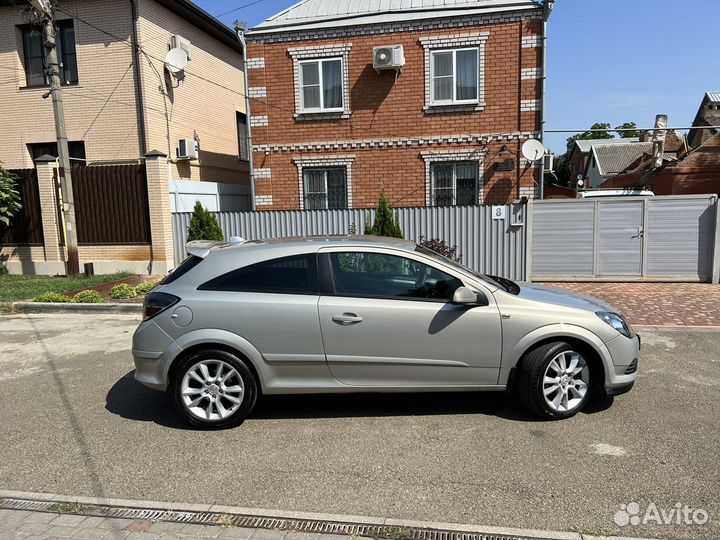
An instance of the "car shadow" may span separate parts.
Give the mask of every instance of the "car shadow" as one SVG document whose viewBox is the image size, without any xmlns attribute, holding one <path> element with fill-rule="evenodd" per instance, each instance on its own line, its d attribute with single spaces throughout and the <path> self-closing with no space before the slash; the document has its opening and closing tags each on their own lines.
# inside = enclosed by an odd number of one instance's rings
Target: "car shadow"
<svg viewBox="0 0 720 540">
<path fill-rule="evenodd" d="M 370 393 L 287 395 L 268 395 L 259 399 L 249 418 L 256 420 L 373 417 L 421 416 L 436 416 L 462 414 L 481 414 L 518 422 L 539 423 L 544 421 L 525 411 L 522 406 L 504 392 L 435 392 L 431 393 Z M 134 379 L 134 371 L 131 371 L 116 382 L 106 395 L 106 410 L 123 418 L 137 421 L 152 422 L 169 428 L 191 430 L 196 429 L 182 421 L 174 409 L 168 395 L 145 387 Z M 580 414 L 593 414 L 607 409 L 612 403 L 612 398 L 592 400 Z"/>
</svg>

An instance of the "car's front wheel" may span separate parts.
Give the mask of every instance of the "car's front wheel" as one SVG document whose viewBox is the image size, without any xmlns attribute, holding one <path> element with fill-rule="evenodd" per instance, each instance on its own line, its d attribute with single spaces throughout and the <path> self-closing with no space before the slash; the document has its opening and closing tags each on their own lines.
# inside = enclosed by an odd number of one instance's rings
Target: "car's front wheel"
<svg viewBox="0 0 720 540">
<path fill-rule="evenodd" d="M 571 417 L 581 410 L 589 399 L 591 370 L 584 355 L 566 342 L 554 342 L 540 346 L 526 354 L 522 362 L 519 373 L 518 389 L 520 398 L 528 409 L 536 415 L 549 419 L 561 419 Z"/>
<path fill-rule="evenodd" d="M 208 429 L 220 429 L 234 427 L 240 425 L 251 411 L 257 398 L 257 382 L 253 373 L 241 359 L 227 351 L 210 349 L 193 353 L 182 360 L 175 371 L 170 389 L 174 405 L 182 417 L 196 426 Z"/>
</svg>

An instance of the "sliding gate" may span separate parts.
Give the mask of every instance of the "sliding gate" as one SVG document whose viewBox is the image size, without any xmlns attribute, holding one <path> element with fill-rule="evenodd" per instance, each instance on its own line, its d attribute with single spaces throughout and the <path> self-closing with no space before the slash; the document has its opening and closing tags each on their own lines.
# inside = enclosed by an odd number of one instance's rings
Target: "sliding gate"
<svg viewBox="0 0 720 540">
<path fill-rule="evenodd" d="M 609 280 L 710 281 L 712 276 L 714 247 L 717 225 L 717 195 L 686 196 L 622 197 L 590 199 L 532 201 L 529 245 L 531 277 L 532 281 L 575 280 Z"/>
</svg>

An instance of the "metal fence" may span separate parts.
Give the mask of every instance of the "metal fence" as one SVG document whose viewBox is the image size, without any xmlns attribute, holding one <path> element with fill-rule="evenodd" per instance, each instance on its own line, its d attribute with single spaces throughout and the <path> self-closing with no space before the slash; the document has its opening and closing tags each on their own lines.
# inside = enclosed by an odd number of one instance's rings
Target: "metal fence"
<svg viewBox="0 0 720 540">
<path fill-rule="evenodd" d="M 526 276 L 526 250 L 527 246 L 525 222 L 527 207 L 523 204 L 495 207 L 490 206 L 399 208 L 394 210 L 406 239 L 417 241 L 421 235 L 427 238 L 437 238 L 456 246 L 464 264 L 479 272 L 503 276 L 515 280 L 524 280 Z M 367 209 L 291 211 L 281 212 L 219 212 L 215 213 L 226 237 L 239 236 L 248 239 L 264 239 L 284 237 L 326 235 L 346 235 L 354 228 L 358 233 L 362 233 L 366 219 L 374 219 L 375 210 Z M 173 213 L 173 232 L 176 262 L 185 258 L 185 244 L 191 213 Z"/>
</svg>

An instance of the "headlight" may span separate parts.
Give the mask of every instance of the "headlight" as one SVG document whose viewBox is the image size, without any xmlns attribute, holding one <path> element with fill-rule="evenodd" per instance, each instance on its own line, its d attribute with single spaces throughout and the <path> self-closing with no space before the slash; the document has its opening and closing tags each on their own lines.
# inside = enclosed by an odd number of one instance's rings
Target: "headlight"
<svg viewBox="0 0 720 540">
<path fill-rule="evenodd" d="M 620 333 L 629 338 L 633 337 L 633 332 L 629 323 L 622 315 L 612 312 L 596 312 L 597 316 Z"/>
</svg>

